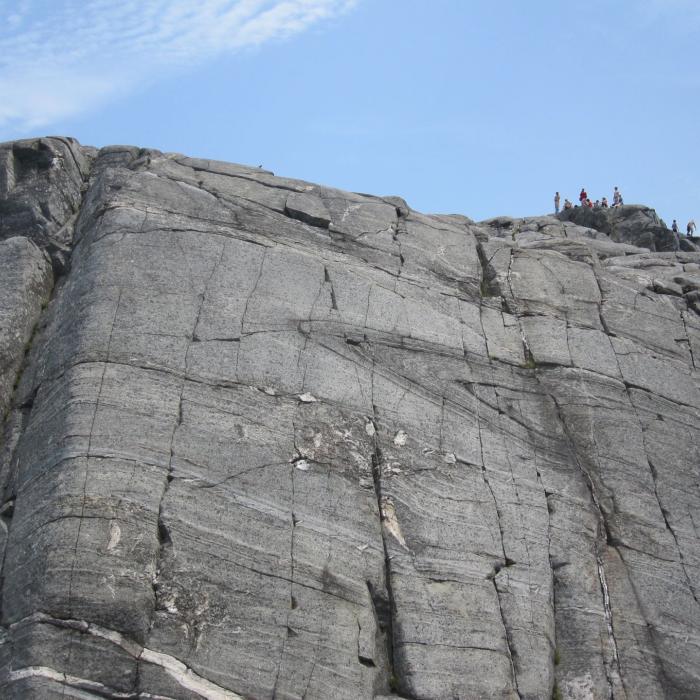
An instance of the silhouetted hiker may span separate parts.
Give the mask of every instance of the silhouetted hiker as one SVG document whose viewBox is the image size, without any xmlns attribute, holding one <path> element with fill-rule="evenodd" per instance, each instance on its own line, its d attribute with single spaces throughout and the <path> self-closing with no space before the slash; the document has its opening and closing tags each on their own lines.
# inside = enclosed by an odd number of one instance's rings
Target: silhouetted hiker
<svg viewBox="0 0 700 700">
<path fill-rule="evenodd" d="M 672 223 L 672 227 L 671 228 L 674 233 L 678 234 L 679 231 L 677 221 L 674 219 Z"/>
<path fill-rule="evenodd" d="M 622 196 L 618 189 L 618 187 L 614 187 L 613 200 L 613 207 L 621 206 L 622 204 Z"/>
<path fill-rule="evenodd" d="M 554 200 L 555 210 L 555 214 L 559 214 L 560 202 L 560 196 L 559 192 L 556 192 L 555 195 Z"/>
<path fill-rule="evenodd" d="M 696 228 L 696 224 L 695 223 L 692 219 L 688 222 L 687 227 L 687 236 L 694 236 Z"/>
<path fill-rule="evenodd" d="M 593 205 L 594 208 L 600 208 L 601 204 L 600 205 L 600 200 L 596 200 Z"/>
<path fill-rule="evenodd" d="M 609 208 L 609 206 L 608 201 L 606 197 L 603 197 L 601 203 L 601 208 Z"/>
<path fill-rule="evenodd" d="M 582 188 L 581 193 L 580 191 L 579 199 L 581 206 L 585 206 L 586 201 L 588 198 L 588 196 L 585 190 L 585 188 Z"/>
</svg>

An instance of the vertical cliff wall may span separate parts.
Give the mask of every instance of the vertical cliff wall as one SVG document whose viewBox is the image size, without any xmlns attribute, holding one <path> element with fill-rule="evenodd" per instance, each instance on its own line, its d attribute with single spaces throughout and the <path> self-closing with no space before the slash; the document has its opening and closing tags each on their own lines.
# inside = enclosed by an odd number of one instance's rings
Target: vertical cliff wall
<svg viewBox="0 0 700 700">
<path fill-rule="evenodd" d="M 365 698 L 700 698 L 700 487 L 698 359 L 700 355 L 700 253 L 653 252 L 586 227 L 548 217 L 475 223 L 461 216 L 423 216 L 398 198 L 354 194 L 278 177 L 259 169 L 125 147 L 89 150 L 70 140 L 45 139 L 0 146 L 0 406 L 5 414 L 0 469 L 3 560 L 0 689 L 6 698 L 224 698 L 350 700 Z"/>
</svg>

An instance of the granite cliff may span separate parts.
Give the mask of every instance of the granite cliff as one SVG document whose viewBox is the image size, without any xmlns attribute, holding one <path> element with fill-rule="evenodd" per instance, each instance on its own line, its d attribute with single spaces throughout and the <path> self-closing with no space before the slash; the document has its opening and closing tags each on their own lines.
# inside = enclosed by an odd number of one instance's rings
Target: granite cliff
<svg viewBox="0 0 700 700">
<path fill-rule="evenodd" d="M 474 222 L 463 216 L 420 215 L 399 198 L 350 193 L 274 176 L 265 170 L 129 147 L 86 148 L 71 139 L 47 138 L 0 145 L 0 550 L 2 557 L 0 692 L 3 698 L 193 698 L 274 700 L 471 699 L 619 700 L 700 698 L 700 252 L 665 250 L 663 223 L 633 207 L 617 210 L 614 223 L 549 217 Z"/>
</svg>

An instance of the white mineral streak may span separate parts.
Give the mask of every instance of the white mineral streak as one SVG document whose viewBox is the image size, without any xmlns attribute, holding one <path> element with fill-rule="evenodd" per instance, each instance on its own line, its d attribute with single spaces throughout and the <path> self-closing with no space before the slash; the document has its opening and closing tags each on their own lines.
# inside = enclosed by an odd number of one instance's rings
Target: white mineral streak
<svg viewBox="0 0 700 700">
<path fill-rule="evenodd" d="M 119 692 L 109 689 L 101 683 L 59 672 L 50 667 L 44 666 L 31 666 L 9 671 L 7 675 L 9 681 L 12 682 L 34 678 L 40 678 L 53 681 L 62 685 L 86 691 L 92 691 L 101 696 L 105 696 L 116 699 L 121 698 L 134 698 L 133 692 Z"/>
<path fill-rule="evenodd" d="M 303 402 L 304 403 L 310 403 L 317 402 L 317 399 L 312 394 L 308 393 L 304 393 L 304 394 L 299 395 L 299 400 Z"/>
<path fill-rule="evenodd" d="M 241 696 L 214 684 L 198 675 L 174 657 L 144 648 L 139 659 L 162 667 L 179 685 L 200 695 L 208 700 L 244 700 Z"/>
<path fill-rule="evenodd" d="M 121 537 L 121 529 L 116 521 L 112 521 L 110 525 L 110 537 L 109 542 L 107 546 L 108 551 L 111 551 L 116 548 L 120 541 Z"/>
<path fill-rule="evenodd" d="M 43 622 L 57 626 L 75 629 L 87 634 L 104 639 L 120 647 L 134 658 L 160 667 L 182 687 L 194 692 L 209 700 L 245 700 L 240 695 L 215 684 L 198 674 L 174 657 L 139 645 L 113 630 L 106 629 L 82 620 L 59 620 L 43 614 L 38 614 L 14 624 L 10 627 L 15 628 L 28 622 Z M 105 690 L 105 685 L 58 672 L 48 667 L 40 666 L 32 666 L 11 671 L 8 678 L 12 681 L 38 676 L 83 689 Z M 122 694 L 109 690 L 110 697 L 133 697 L 133 693 Z"/>
<path fill-rule="evenodd" d="M 388 497 L 382 497 L 381 502 L 381 512 L 384 525 L 391 534 L 404 548 L 408 549 L 398 521 L 394 504 Z"/>
<path fill-rule="evenodd" d="M 407 435 L 405 431 L 399 429 L 395 435 L 393 441 L 394 445 L 401 447 L 405 446 L 407 439 Z"/>
</svg>

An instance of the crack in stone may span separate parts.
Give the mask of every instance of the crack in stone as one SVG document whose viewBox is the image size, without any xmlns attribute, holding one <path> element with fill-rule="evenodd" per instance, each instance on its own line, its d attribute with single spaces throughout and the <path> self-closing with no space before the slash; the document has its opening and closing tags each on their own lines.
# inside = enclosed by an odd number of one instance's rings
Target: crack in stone
<svg viewBox="0 0 700 700">
<path fill-rule="evenodd" d="M 614 632 L 614 621 L 601 548 L 602 543 L 608 539 L 608 527 L 604 512 L 601 506 L 595 485 L 589 472 L 583 465 L 578 455 L 575 442 L 556 396 L 550 394 L 563 430 L 571 449 L 571 455 L 583 476 L 598 516 L 598 530 L 595 542 L 595 554 L 598 576 L 603 602 L 603 608 L 609 643 L 613 658 L 614 668 L 610 668 L 610 664 L 604 654 L 602 660 L 606 673 L 610 699 L 614 700 L 615 692 L 614 692 L 616 680 L 624 687 L 617 643 Z"/>
<path fill-rule="evenodd" d="M 123 289 L 119 288 L 119 294 L 116 302 L 106 349 L 106 358 L 103 364 L 101 378 L 95 401 L 94 411 L 92 417 L 88 440 L 88 444 L 85 456 L 85 475 L 83 485 L 83 495 L 81 509 L 81 513 L 78 522 L 78 527 L 74 546 L 73 557 L 69 579 L 68 594 L 68 607 L 72 612 L 73 590 L 73 580 L 78 554 L 77 554 L 86 502 L 87 500 L 87 490 L 89 463 L 96 420 L 98 412 L 106 374 L 111 347 L 112 339 L 117 317 L 121 302 L 122 290 Z M 72 648 L 71 644 L 68 655 L 68 663 L 70 663 Z"/>
<path fill-rule="evenodd" d="M 685 333 L 692 366 L 696 369 L 698 369 L 696 364 L 693 350 L 693 346 L 690 340 L 690 337 L 688 333 L 688 329 L 685 317 L 683 311 L 679 309 L 679 315 L 681 319 Z"/>
<path fill-rule="evenodd" d="M 329 285 L 330 289 L 331 303 L 331 308 L 336 311 L 338 311 L 337 299 L 334 286 L 329 274 L 328 269 L 325 265 L 324 267 L 324 274 L 325 282 Z"/>
<path fill-rule="evenodd" d="M 647 461 L 651 471 L 654 488 L 654 494 L 658 503 L 666 528 L 673 538 L 679 557 L 679 562 L 683 571 L 689 590 L 696 604 L 700 604 L 700 602 L 691 578 L 688 572 L 684 556 L 675 530 L 669 521 L 668 512 L 663 506 L 659 497 L 658 488 L 658 473 L 654 465 L 647 455 Z"/>
<path fill-rule="evenodd" d="M 482 478 L 491 496 L 494 506 L 499 533 L 503 560 L 503 567 L 507 566 L 511 560 L 507 557 L 505 549 L 504 534 L 498 503 L 488 478 L 483 444 L 482 427 L 482 417 L 480 413 L 480 404 L 477 396 L 477 411 L 476 416 L 481 459 L 481 470 Z M 514 692 L 521 698 L 514 659 L 514 652 L 512 636 L 507 625 L 496 580 L 496 576 L 501 569 L 497 568 L 491 579 L 495 594 L 506 645 L 506 650 L 510 666 Z"/>
<path fill-rule="evenodd" d="M 160 497 L 157 514 L 157 530 L 158 548 L 153 566 L 154 570 L 152 583 L 153 593 L 153 609 L 147 632 L 147 639 L 150 635 L 156 622 L 156 613 L 158 609 L 160 562 L 164 548 L 172 546 L 172 540 L 164 518 L 164 506 L 173 476 L 174 467 L 173 465 L 175 437 L 183 422 L 183 400 L 187 383 L 188 360 L 191 347 L 195 340 L 197 329 L 207 297 L 209 286 L 224 258 L 227 243 L 223 242 L 218 259 L 213 266 L 203 288 L 197 313 L 195 317 L 185 353 L 184 362 L 184 369 L 173 429 L 170 436 L 169 455 L 165 483 Z"/>
<path fill-rule="evenodd" d="M 296 463 L 303 456 L 296 444 L 296 425 L 294 420 L 292 420 L 292 433 L 294 446 L 297 457 L 289 463 L 289 469 L 291 492 L 290 511 L 290 565 L 289 588 L 289 605 L 286 615 L 286 630 L 290 629 L 291 612 L 297 608 L 297 602 L 294 595 L 295 575 L 295 531 L 297 524 L 295 509 L 296 496 L 295 491 L 295 479 Z M 282 665 L 285 659 L 286 649 L 289 633 L 287 633 L 282 643 L 275 679 L 272 691 L 272 700 L 277 699 L 277 691 Z"/>
<path fill-rule="evenodd" d="M 382 592 L 373 590 L 371 583 L 367 583 L 370 596 L 380 628 L 385 636 L 386 650 L 386 655 L 388 666 L 385 683 L 388 688 L 392 685 L 392 679 L 396 679 L 396 662 L 394 654 L 395 645 L 394 628 L 396 608 L 392 587 L 391 559 L 385 534 L 382 485 L 381 476 L 383 460 L 379 435 L 379 412 L 375 403 L 374 370 L 374 359 L 371 377 L 372 416 L 371 421 L 374 431 L 372 436 L 373 450 L 371 457 L 371 467 L 379 519 L 379 528 L 382 541 L 384 558 L 384 578 L 386 599 Z"/>
</svg>

